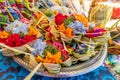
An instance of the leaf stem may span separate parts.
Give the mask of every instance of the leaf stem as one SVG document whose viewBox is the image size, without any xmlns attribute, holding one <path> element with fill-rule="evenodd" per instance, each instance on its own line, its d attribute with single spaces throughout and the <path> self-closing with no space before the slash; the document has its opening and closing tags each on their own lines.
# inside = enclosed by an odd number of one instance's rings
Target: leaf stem
<svg viewBox="0 0 120 80">
<path fill-rule="evenodd" d="M 31 80 L 32 76 L 36 73 L 39 68 L 41 67 L 42 63 L 39 63 L 33 70 L 24 80 Z"/>
<path fill-rule="evenodd" d="M 16 52 L 27 55 L 31 55 L 32 54 L 28 53 L 18 50 L 14 48 L 12 48 L 2 43 L 0 43 L 0 46 L 5 47 L 5 48 L 13 51 Z"/>
<path fill-rule="evenodd" d="M 111 39 L 113 39 L 119 36 L 120 36 L 120 33 L 118 33 L 118 34 L 112 37 Z"/>
<path fill-rule="evenodd" d="M 118 24 L 120 21 L 120 19 L 118 19 L 108 30 L 110 31 L 114 29 L 116 24 Z"/>
</svg>

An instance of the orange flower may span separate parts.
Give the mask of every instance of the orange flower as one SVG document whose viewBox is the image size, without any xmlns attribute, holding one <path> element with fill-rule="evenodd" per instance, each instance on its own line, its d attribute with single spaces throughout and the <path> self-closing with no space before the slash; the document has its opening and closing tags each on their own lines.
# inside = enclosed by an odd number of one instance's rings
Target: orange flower
<svg viewBox="0 0 120 80">
<path fill-rule="evenodd" d="M 72 28 L 68 27 L 64 32 L 64 33 L 68 38 L 72 38 L 73 36 L 73 32 Z"/>
<path fill-rule="evenodd" d="M 108 42 L 110 45 L 114 45 L 114 44 L 113 40 L 109 40 Z"/>
<path fill-rule="evenodd" d="M 69 27 L 67 28 L 65 28 L 64 23 L 60 25 L 57 26 L 59 27 L 57 27 L 59 31 L 63 32 L 66 36 L 66 37 L 71 38 L 72 38 L 73 34 L 73 29 Z"/>
<path fill-rule="evenodd" d="M 55 38 L 51 32 L 47 32 L 46 31 L 45 36 L 46 41 L 49 40 L 55 40 Z"/>
<path fill-rule="evenodd" d="M 58 10 L 54 10 L 54 14 L 57 15 L 59 13 Z"/>
<path fill-rule="evenodd" d="M 38 55 L 35 59 L 38 63 L 41 62 L 45 61 L 44 60 L 41 56 Z"/>
<path fill-rule="evenodd" d="M 61 52 L 57 52 L 57 53 L 53 55 L 49 52 L 47 52 L 46 59 L 45 57 L 44 63 L 62 63 L 61 56 Z"/>
<path fill-rule="evenodd" d="M 82 15 L 78 14 L 74 14 L 75 19 L 76 19 L 81 22 L 86 26 L 84 27 L 88 27 L 88 19 L 86 18 Z"/>
<path fill-rule="evenodd" d="M 0 32 L 0 38 L 3 39 L 7 38 L 9 35 L 9 33 L 5 31 L 1 31 L 3 32 Z"/>
<path fill-rule="evenodd" d="M 62 32 L 66 31 L 65 30 L 65 28 L 64 23 L 60 25 L 58 25 L 57 29 Z"/>
<path fill-rule="evenodd" d="M 37 19 L 39 20 L 42 16 L 43 15 L 37 12 L 35 14 Z"/>
<path fill-rule="evenodd" d="M 34 59 L 38 62 L 49 63 L 62 63 L 61 54 L 61 52 L 57 52 L 57 53 L 53 55 L 49 52 L 47 52 L 47 54 L 45 58 L 45 59 L 40 56 L 38 56 Z"/>
<path fill-rule="evenodd" d="M 35 27 L 31 26 L 29 29 L 28 35 L 31 36 L 37 36 L 39 32 L 38 31 Z"/>
</svg>

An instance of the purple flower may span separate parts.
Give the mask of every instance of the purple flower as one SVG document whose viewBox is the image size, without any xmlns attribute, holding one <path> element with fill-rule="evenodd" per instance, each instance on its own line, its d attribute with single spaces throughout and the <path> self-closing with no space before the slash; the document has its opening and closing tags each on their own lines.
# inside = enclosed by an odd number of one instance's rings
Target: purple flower
<svg viewBox="0 0 120 80">
<path fill-rule="evenodd" d="M 39 55 L 44 57 L 45 56 L 41 53 L 43 53 L 45 48 L 46 48 L 47 44 L 46 46 L 46 42 L 44 42 L 40 39 L 37 39 L 33 46 L 33 48 L 35 48 L 34 52 L 33 50 L 32 53 L 34 55 Z"/>
<path fill-rule="evenodd" d="M 6 27 L 5 28 L 6 31 L 8 32 L 12 32 L 12 34 L 18 33 L 22 33 L 27 34 L 28 30 L 28 26 L 24 23 L 21 22 L 17 20 L 15 20 L 15 21 Z"/>
<path fill-rule="evenodd" d="M 83 54 L 87 51 L 88 47 L 86 45 L 82 44 L 76 44 L 76 42 L 73 46 L 74 49 L 76 53 L 81 54 Z"/>
<path fill-rule="evenodd" d="M 70 23 L 69 26 L 74 30 L 74 34 L 81 34 L 79 33 L 84 34 L 86 33 L 86 27 L 85 29 L 84 24 L 78 21 L 73 22 L 75 23 Z"/>
</svg>

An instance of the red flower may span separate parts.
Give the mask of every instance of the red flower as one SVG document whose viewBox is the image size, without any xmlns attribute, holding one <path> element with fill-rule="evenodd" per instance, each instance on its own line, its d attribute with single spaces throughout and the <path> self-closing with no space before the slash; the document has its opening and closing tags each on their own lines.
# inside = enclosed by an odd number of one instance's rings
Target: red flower
<svg viewBox="0 0 120 80">
<path fill-rule="evenodd" d="M 0 32 L 3 31 L 3 28 L 0 28 Z"/>
<path fill-rule="evenodd" d="M 34 36 L 29 36 L 27 35 L 23 37 L 23 41 L 25 42 L 22 43 L 26 44 L 26 42 L 30 42 L 36 39 L 36 37 Z"/>
<path fill-rule="evenodd" d="M 68 59 L 69 58 L 69 54 L 65 49 L 61 49 L 61 54 L 63 58 L 64 61 Z"/>
<path fill-rule="evenodd" d="M 86 35 L 88 38 L 92 38 L 97 37 L 103 35 L 106 31 L 106 30 L 102 28 L 97 27 L 91 30 L 88 30 L 86 31 Z"/>
<path fill-rule="evenodd" d="M 55 22 L 57 25 L 61 25 L 68 16 L 66 15 L 64 15 L 60 13 L 58 13 L 55 17 Z"/>
<path fill-rule="evenodd" d="M 22 45 L 20 39 L 20 35 L 18 34 L 13 34 L 6 39 L 6 44 L 12 47 L 21 46 Z"/>
<path fill-rule="evenodd" d="M 17 7 L 20 9 L 24 8 L 24 5 L 20 4 L 17 4 Z"/>
<path fill-rule="evenodd" d="M 33 2 L 33 0 L 28 0 L 31 2 Z"/>
<path fill-rule="evenodd" d="M 4 10 L 5 4 L 4 2 L 0 2 L 0 7 L 1 11 L 3 8 Z"/>
<path fill-rule="evenodd" d="M 7 42 L 6 41 L 6 39 L 1 39 L 0 37 L 0 42 L 3 43 Z"/>
<path fill-rule="evenodd" d="M 21 38 L 19 34 L 13 34 L 11 35 L 6 39 L 4 43 L 8 45 L 9 46 L 14 47 L 21 46 L 31 41 L 36 39 L 36 37 L 32 36 L 27 36 L 27 35 L 22 38 Z M 0 42 L 3 42 L 2 39 Z"/>
<path fill-rule="evenodd" d="M 112 18 L 115 19 L 119 19 L 120 17 L 120 8 L 116 8 L 118 7 L 114 8 L 116 7 L 113 8 Z"/>
<path fill-rule="evenodd" d="M 48 32 L 50 32 L 51 28 L 52 27 L 47 27 L 46 30 Z"/>
<path fill-rule="evenodd" d="M 48 45 L 53 43 L 52 42 L 51 40 L 50 40 L 46 40 L 46 42 Z"/>
</svg>

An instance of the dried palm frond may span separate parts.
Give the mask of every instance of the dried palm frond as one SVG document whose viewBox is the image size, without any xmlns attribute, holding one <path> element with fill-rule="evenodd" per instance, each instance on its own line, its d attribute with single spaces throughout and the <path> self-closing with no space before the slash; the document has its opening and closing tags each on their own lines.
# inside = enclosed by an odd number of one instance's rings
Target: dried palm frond
<svg viewBox="0 0 120 80">
<path fill-rule="evenodd" d="M 98 4 L 98 5 L 92 8 L 90 13 L 89 16 L 89 21 L 91 22 L 95 22 L 96 23 L 96 27 L 97 26 L 105 27 L 105 26 L 110 19 L 111 19 L 112 11 L 112 7 L 106 5 L 100 4 Z"/>
</svg>

